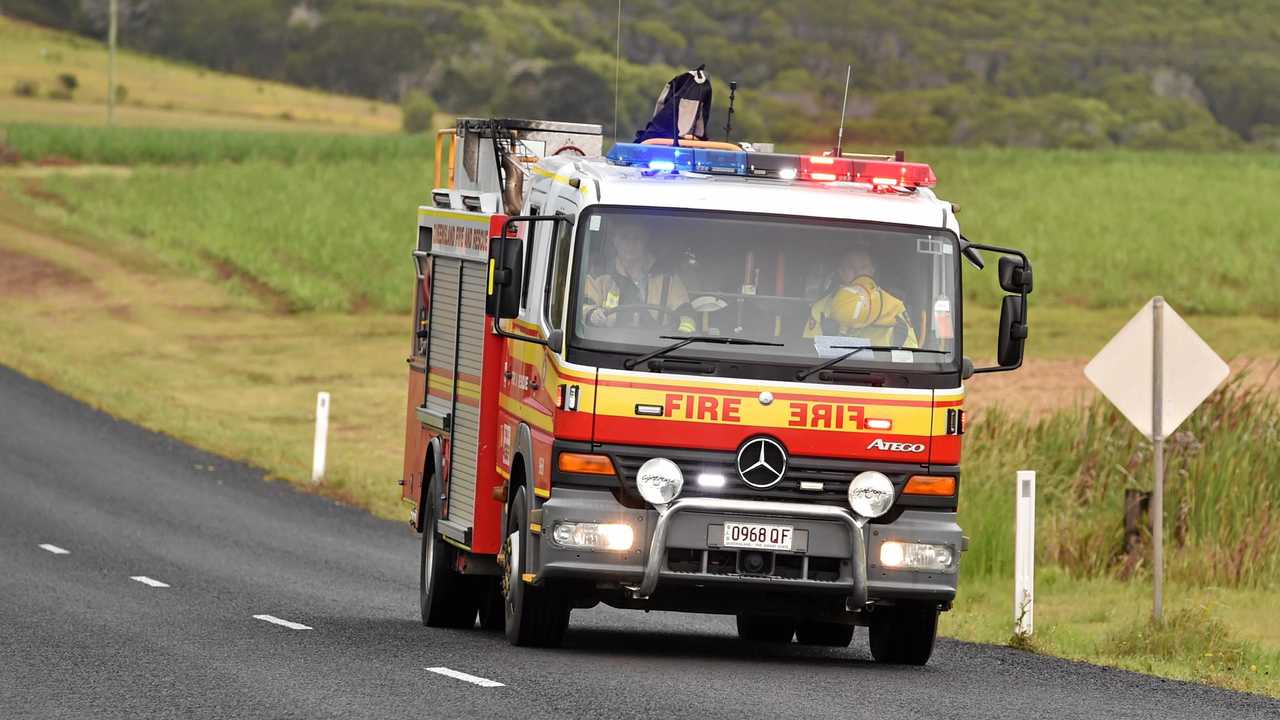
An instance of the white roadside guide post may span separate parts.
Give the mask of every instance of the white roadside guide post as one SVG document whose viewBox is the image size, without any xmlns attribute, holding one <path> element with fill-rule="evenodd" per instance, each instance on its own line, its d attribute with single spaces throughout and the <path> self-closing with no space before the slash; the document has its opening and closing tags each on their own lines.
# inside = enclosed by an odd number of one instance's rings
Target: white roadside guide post
<svg viewBox="0 0 1280 720">
<path fill-rule="evenodd" d="M 1163 442 L 1229 375 L 1229 367 L 1159 295 L 1140 310 L 1084 368 L 1085 375 L 1135 427 L 1153 442 L 1154 485 L 1150 512 L 1152 524 L 1153 558 L 1153 621 L 1163 622 Z"/>
<path fill-rule="evenodd" d="M 319 484 L 323 479 L 325 470 L 328 422 L 330 398 L 329 392 L 321 392 L 317 394 L 316 415 L 316 424 L 313 453 L 312 484 Z"/>
<path fill-rule="evenodd" d="M 1016 635 L 1029 638 L 1033 631 L 1034 587 L 1035 489 L 1036 472 L 1032 470 L 1019 470 L 1017 474 L 1016 499 L 1014 616 Z"/>
</svg>

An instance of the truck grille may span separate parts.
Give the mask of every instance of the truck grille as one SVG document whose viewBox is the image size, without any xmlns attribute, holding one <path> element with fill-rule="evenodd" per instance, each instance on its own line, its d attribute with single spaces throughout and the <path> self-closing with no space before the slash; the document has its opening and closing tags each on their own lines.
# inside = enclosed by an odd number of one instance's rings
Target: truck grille
<svg viewBox="0 0 1280 720">
<path fill-rule="evenodd" d="M 824 582 L 839 582 L 842 559 L 752 550 L 746 551 L 717 549 L 707 550 L 670 548 L 667 552 L 667 570 L 673 573 L 767 578 Z M 750 572 L 742 566 L 742 556 L 749 551 L 764 556 L 764 568 L 758 572 Z"/>
<path fill-rule="evenodd" d="M 636 493 L 635 478 L 640 466 L 656 454 L 669 458 L 679 466 L 685 478 L 685 488 L 681 495 L 812 502 L 841 505 L 847 504 L 848 484 L 857 473 L 874 467 L 868 463 L 826 458 L 790 457 L 786 474 L 775 486 L 762 490 L 753 488 L 742 481 L 736 470 L 736 453 L 661 448 L 606 448 L 622 475 L 625 489 L 632 494 Z M 703 473 L 721 474 L 725 479 L 725 486 L 718 488 L 700 487 L 696 478 Z M 875 467 L 883 472 L 900 488 L 907 476 L 908 469 Z M 803 490 L 800 483 L 822 483 L 822 490 Z"/>
</svg>

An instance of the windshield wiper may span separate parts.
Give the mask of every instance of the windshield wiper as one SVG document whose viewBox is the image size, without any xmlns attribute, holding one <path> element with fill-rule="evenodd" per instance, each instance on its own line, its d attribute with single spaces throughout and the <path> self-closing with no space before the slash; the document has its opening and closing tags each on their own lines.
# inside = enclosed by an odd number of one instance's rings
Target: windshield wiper
<svg viewBox="0 0 1280 720">
<path fill-rule="evenodd" d="M 845 349 L 851 351 L 807 369 L 796 371 L 796 381 L 802 381 L 816 373 L 829 368 L 840 363 L 861 351 L 895 351 L 904 350 L 908 351 L 944 355 L 951 354 L 947 351 L 900 346 L 882 345 L 866 345 L 862 346 L 831 346 L 831 349 Z"/>
<path fill-rule="evenodd" d="M 671 339 L 679 341 L 637 358 L 630 358 L 624 361 L 623 366 L 629 370 L 654 358 L 662 356 L 696 342 L 727 345 L 745 345 L 783 347 L 783 343 L 768 342 L 744 338 L 699 335 L 691 336 L 661 335 L 658 339 Z"/>
</svg>

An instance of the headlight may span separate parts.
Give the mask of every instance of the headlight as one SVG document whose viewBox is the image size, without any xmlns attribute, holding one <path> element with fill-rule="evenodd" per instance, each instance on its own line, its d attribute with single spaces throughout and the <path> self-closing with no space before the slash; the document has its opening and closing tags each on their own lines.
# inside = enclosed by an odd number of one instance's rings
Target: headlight
<svg viewBox="0 0 1280 720">
<path fill-rule="evenodd" d="M 880 545 L 880 560 L 882 565 L 889 568 L 946 572 L 954 569 L 955 554 L 952 546 L 921 543 L 907 543 L 888 541 Z"/>
<path fill-rule="evenodd" d="M 879 517 L 887 512 L 893 504 L 895 494 L 893 484 L 883 473 L 868 471 L 855 476 L 848 489 L 848 500 L 853 512 L 870 519 Z"/>
<path fill-rule="evenodd" d="M 680 468 L 673 462 L 665 458 L 652 458 L 642 465 L 636 475 L 637 488 L 644 500 L 654 505 L 664 505 L 675 499 L 681 492 L 683 485 L 683 477 Z"/>
<path fill-rule="evenodd" d="M 597 550 L 625 551 L 631 549 L 634 539 L 634 531 L 629 525 L 614 523 L 595 523 L 559 522 L 553 529 L 552 538 L 555 543 L 563 547 Z"/>
</svg>

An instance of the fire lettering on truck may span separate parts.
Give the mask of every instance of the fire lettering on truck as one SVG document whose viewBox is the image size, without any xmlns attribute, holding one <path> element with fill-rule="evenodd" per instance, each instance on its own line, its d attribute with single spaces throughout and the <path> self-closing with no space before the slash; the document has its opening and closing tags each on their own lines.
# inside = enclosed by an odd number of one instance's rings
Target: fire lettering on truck
<svg viewBox="0 0 1280 720">
<path fill-rule="evenodd" d="M 715 421 L 736 423 L 740 422 L 741 399 L 706 395 L 667 393 L 664 400 L 664 417 L 681 417 L 685 419 Z"/>
<path fill-rule="evenodd" d="M 813 403 L 792 401 L 789 405 L 789 415 L 788 426 L 793 427 L 831 429 L 862 429 L 864 425 L 864 407 L 859 405 L 832 403 Z"/>
</svg>

